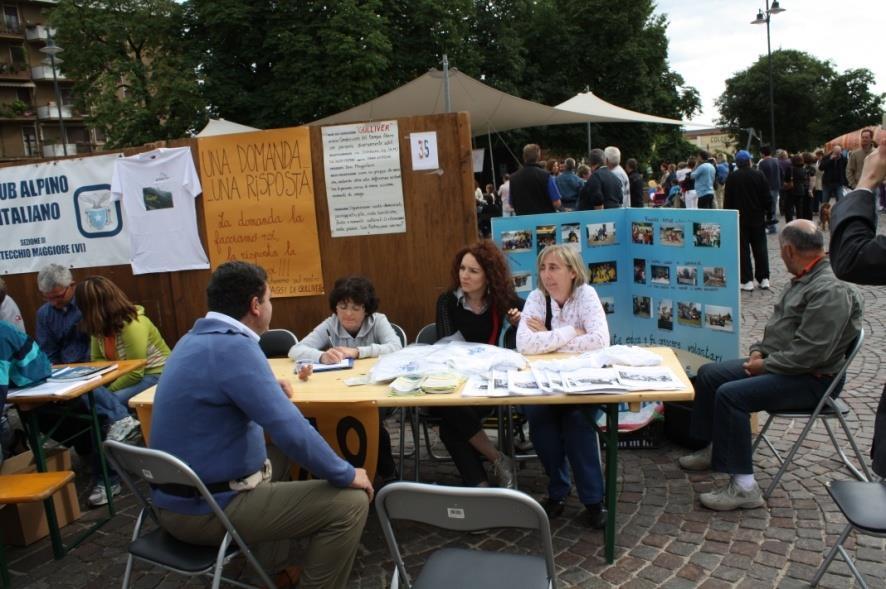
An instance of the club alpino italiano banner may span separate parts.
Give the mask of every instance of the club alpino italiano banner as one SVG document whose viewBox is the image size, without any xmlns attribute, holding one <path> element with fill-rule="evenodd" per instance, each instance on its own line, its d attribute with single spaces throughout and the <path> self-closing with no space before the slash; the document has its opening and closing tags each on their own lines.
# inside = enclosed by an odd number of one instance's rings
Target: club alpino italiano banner
<svg viewBox="0 0 886 589">
<path fill-rule="evenodd" d="M 111 201 L 110 184 L 116 154 L 4 168 L 0 169 L 0 275 L 34 272 L 51 263 L 77 268 L 128 264 L 130 255 L 129 237 L 126 233 L 120 203 Z"/>
</svg>

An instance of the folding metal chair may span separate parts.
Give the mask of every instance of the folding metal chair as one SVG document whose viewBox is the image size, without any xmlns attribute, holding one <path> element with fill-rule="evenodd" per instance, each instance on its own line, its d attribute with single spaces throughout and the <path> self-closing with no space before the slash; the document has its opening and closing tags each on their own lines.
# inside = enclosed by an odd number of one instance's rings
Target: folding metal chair
<svg viewBox="0 0 886 589">
<path fill-rule="evenodd" d="M 404 329 L 397 324 L 391 323 L 391 326 L 397 334 L 400 341 L 402 347 L 406 347 L 407 343 L 407 337 Z"/>
<path fill-rule="evenodd" d="M 267 358 L 274 358 L 287 357 L 290 348 L 298 343 L 298 338 L 294 333 L 286 329 L 270 329 L 261 335 L 259 343 L 260 347 Z"/>
<path fill-rule="evenodd" d="M 822 396 L 818 404 L 813 409 L 771 412 L 760 433 L 754 441 L 751 449 L 755 452 L 761 440 L 765 442 L 781 465 L 763 495 L 765 499 L 769 497 L 777 485 L 810 431 L 816 419 L 822 420 L 829 436 L 842 461 L 857 478 L 864 481 L 870 480 L 872 475 L 852 435 L 845 418 L 851 411 L 847 404 L 838 398 L 844 384 L 847 370 L 860 349 L 864 339 L 864 330 L 862 329 L 846 354 L 846 360 L 842 368 L 835 376 L 831 384 Z M 775 418 L 796 419 L 807 419 L 806 424 L 784 459 L 765 435 Z M 830 418 L 838 420 L 864 473 L 859 470 L 849 459 L 837 440 L 829 422 Z"/>
<path fill-rule="evenodd" d="M 258 574 L 263 584 L 270 589 L 276 587 L 206 487 L 189 466 L 177 458 L 165 452 L 133 446 L 109 440 L 103 443 L 106 455 L 127 486 L 137 498 L 142 508 L 136 521 L 128 551 L 128 556 L 122 587 L 128 589 L 134 561 L 138 560 L 189 576 L 212 575 L 212 589 L 218 589 L 222 580 L 237 586 L 249 588 L 255 587 L 221 575 L 224 566 L 235 556 L 241 553 Z M 160 525 L 158 516 L 148 494 L 143 493 L 134 483 L 140 479 L 151 485 L 168 484 L 184 485 L 196 489 L 227 531 L 218 547 L 197 545 L 180 541 L 164 530 Z M 154 531 L 142 532 L 146 518 L 150 518 L 158 527 Z"/>
<path fill-rule="evenodd" d="M 416 337 L 415 343 L 430 344 L 434 344 L 438 339 L 435 323 L 430 323 L 421 328 Z"/>
<path fill-rule="evenodd" d="M 494 488 L 463 488 L 400 482 L 388 485 L 380 491 L 375 500 L 376 509 L 389 550 L 396 564 L 391 587 L 451 588 L 471 589 L 556 588 L 556 577 L 549 521 L 541 505 L 529 496 L 514 490 Z M 410 520 L 450 530 L 471 531 L 505 527 L 537 530 L 541 539 L 543 556 L 525 555 L 458 548 L 442 548 L 429 556 L 413 583 L 407 573 L 391 523 L 392 520 Z"/>
<path fill-rule="evenodd" d="M 832 481 L 826 484 L 826 488 L 848 522 L 810 583 L 812 587 L 816 587 L 838 552 L 839 552 L 862 589 L 867 589 L 868 585 L 843 546 L 843 544 L 853 530 L 857 532 L 882 538 L 886 536 L 886 482 Z"/>
</svg>

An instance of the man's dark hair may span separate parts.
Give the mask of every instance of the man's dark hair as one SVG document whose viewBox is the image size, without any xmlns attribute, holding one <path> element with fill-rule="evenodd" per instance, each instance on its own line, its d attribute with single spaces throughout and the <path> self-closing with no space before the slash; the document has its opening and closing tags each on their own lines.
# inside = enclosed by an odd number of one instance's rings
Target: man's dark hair
<svg viewBox="0 0 886 589">
<path fill-rule="evenodd" d="M 337 280 L 329 296 L 330 309 L 335 313 L 337 305 L 341 302 L 348 301 L 354 304 L 363 306 L 368 317 L 378 310 L 379 301 L 372 283 L 368 278 L 361 276 L 348 276 Z"/>
<path fill-rule="evenodd" d="M 638 170 L 638 163 L 636 159 L 634 158 L 629 158 L 626 162 L 625 166 L 627 167 L 625 168 L 629 168 L 632 170 Z"/>
<path fill-rule="evenodd" d="M 767 145 L 763 145 L 760 149 L 762 155 L 767 156 L 771 156 L 772 152 L 771 147 Z"/>
<path fill-rule="evenodd" d="M 207 301 L 209 310 L 227 315 L 235 319 L 240 320 L 248 314 L 253 296 L 263 302 L 267 281 L 267 275 L 264 269 L 259 266 L 244 261 L 232 261 L 220 265 L 212 274 L 207 290 Z"/>
<path fill-rule="evenodd" d="M 788 224 L 782 231 L 780 237 L 781 242 L 792 245 L 797 251 L 806 253 L 823 251 L 824 247 L 824 236 L 820 229 L 816 227 L 811 233 L 797 226 Z"/>
<path fill-rule="evenodd" d="M 710 157 L 710 153 L 703 149 L 699 149 L 701 150 L 698 150 L 697 154 L 700 160 L 704 160 L 705 161 L 709 159 Z"/>
<path fill-rule="evenodd" d="M 524 164 L 529 165 L 537 163 L 541 155 L 541 151 L 540 147 L 536 144 L 526 144 L 523 149 L 523 158 Z"/>
<path fill-rule="evenodd" d="M 590 165 L 595 166 L 599 166 L 603 165 L 604 161 L 604 151 L 598 148 L 595 148 L 590 151 L 588 160 Z"/>
</svg>

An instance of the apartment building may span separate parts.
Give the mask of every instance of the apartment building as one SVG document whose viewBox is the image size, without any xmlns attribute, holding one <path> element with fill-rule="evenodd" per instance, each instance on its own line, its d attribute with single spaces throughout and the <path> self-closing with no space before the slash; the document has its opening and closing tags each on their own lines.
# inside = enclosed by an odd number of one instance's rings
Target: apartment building
<svg viewBox="0 0 886 589">
<path fill-rule="evenodd" d="M 105 141 L 85 125 L 83 115 L 73 106 L 72 81 L 64 75 L 64 52 L 55 55 L 56 66 L 54 72 L 49 54 L 40 51 L 50 42 L 52 32 L 48 25 L 48 15 L 58 0 L 0 0 L 3 15 L 0 19 L 0 162 L 7 162 L 57 157 L 92 152 Z"/>
</svg>

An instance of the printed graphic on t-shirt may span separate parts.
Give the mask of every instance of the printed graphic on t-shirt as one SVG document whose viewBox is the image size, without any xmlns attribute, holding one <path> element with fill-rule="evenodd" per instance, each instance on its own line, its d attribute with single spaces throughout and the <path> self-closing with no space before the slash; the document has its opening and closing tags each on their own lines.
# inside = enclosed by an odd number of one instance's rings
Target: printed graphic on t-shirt
<svg viewBox="0 0 886 589">
<path fill-rule="evenodd" d="M 142 190 L 144 203 L 146 211 L 174 208 L 172 192 L 162 190 L 152 187 L 144 187 Z"/>
</svg>

